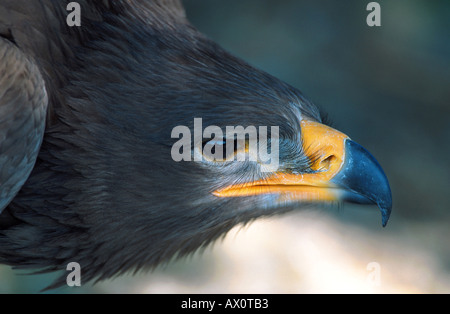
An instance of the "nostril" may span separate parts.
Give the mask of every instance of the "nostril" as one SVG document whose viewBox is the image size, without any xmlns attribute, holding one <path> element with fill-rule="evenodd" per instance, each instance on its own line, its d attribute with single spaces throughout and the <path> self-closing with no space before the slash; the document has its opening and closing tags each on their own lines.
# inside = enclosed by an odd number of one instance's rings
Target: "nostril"
<svg viewBox="0 0 450 314">
<path fill-rule="evenodd" d="M 319 169 L 321 171 L 325 171 L 329 169 L 331 165 L 334 161 L 336 158 L 336 156 L 335 155 L 331 155 L 327 157 L 320 162 Z"/>
</svg>

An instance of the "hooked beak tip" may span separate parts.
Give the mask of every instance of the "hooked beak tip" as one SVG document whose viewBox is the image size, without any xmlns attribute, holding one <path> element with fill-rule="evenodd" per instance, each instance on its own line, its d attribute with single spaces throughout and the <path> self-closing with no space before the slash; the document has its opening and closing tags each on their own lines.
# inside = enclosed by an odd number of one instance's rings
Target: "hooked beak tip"
<svg viewBox="0 0 450 314">
<path fill-rule="evenodd" d="M 387 224 L 389 220 L 391 211 L 390 209 L 386 209 L 381 207 L 380 208 L 382 215 L 382 226 L 385 227 L 386 227 Z"/>
<path fill-rule="evenodd" d="M 354 141 L 347 139 L 345 144 L 346 148 L 345 152 L 346 156 L 344 164 L 341 170 L 332 181 L 342 187 L 348 190 L 345 200 L 357 203 L 378 205 L 382 215 L 382 226 L 385 227 L 390 217 L 392 206 L 392 196 L 388 180 L 383 170 L 375 158 L 365 149 Z"/>
</svg>

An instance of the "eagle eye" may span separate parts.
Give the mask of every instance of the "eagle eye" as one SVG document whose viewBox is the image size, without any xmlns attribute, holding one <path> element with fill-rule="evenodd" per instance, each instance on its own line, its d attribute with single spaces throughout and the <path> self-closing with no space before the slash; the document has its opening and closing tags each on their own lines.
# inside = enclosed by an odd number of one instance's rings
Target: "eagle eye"
<svg viewBox="0 0 450 314">
<path fill-rule="evenodd" d="M 241 140 L 236 137 L 232 138 L 214 139 L 203 141 L 202 146 L 202 154 L 205 159 L 209 161 L 218 162 L 233 161 L 235 156 L 240 152 L 245 152 L 248 147 L 248 140 L 246 139 Z M 229 142 L 227 146 L 227 141 Z"/>
</svg>

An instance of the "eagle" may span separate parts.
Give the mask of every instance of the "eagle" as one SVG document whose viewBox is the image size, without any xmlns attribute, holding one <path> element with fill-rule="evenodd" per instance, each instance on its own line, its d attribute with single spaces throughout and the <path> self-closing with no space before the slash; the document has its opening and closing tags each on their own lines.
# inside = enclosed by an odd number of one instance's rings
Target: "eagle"
<svg viewBox="0 0 450 314">
<path fill-rule="evenodd" d="M 349 202 L 379 206 L 384 227 L 391 213 L 392 197 L 387 177 L 374 157 L 360 145 L 328 124 L 324 113 L 297 89 L 232 55 L 201 33 L 189 23 L 181 2 L 177 0 L 78 0 L 81 22 L 79 26 L 68 23 L 68 1 L 52 0 L 0 0 L 0 263 L 23 269 L 49 272 L 65 270 L 70 262 L 80 263 L 84 282 L 103 280 L 131 271 L 149 270 L 174 258 L 182 257 L 205 247 L 227 234 L 234 226 L 246 224 L 258 218 L 276 215 L 318 204 L 338 204 Z M 229 126 L 241 126 L 244 131 L 267 126 L 266 140 L 223 131 Z M 250 158 L 252 144 L 262 147 L 263 141 L 277 164 L 273 168 L 261 157 Z M 202 125 L 200 133 L 188 139 L 174 131 L 179 127 L 192 135 L 199 119 Z M 64 273 L 51 287 L 65 284 Z M 174 158 L 174 152 L 181 153 L 185 158 Z M 206 132 L 208 126 L 215 126 L 215 132 Z M 176 146 L 183 139 L 188 145 Z"/>
</svg>

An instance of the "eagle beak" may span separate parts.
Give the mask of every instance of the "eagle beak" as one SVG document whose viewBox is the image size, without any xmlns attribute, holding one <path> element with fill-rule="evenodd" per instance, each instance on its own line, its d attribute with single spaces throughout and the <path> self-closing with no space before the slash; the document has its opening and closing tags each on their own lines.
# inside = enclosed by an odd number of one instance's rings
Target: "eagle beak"
<svg viewBox="0 0 450 314">
<path fill-rule="evenodd" d="M 345 140 L 345 158 L 344 163 L 341 169 L 329 182 L 343 189 L 340 200 L 363 204 L 376 204 L 380 209 L 382 216 L 382 224 L 385 228 L 390 216 L 392 207 L 392 199 L 391 192 L 388 180 L 377 160 L 365 149 L 357 143 L 349 139 Z"/>
<path fill-rule="evenodd" d="M 214 191 L 213 194 L 218 197 L 237 197 L 268 194 L 278 195 L 278 202 L 304 201 L 309 202 L 321 202 L 344 201 L 363 204 L 375 204 L 380 208 L 382 215 L 382 226 L 386 226 L 391 212 L 392 204 L 391 192 L 387 178 L 381 167 L 374 157 L 364 148 L 352 140 L 346 135 L 332 128 L 316 122 L 302 120 L 302 139 L 304 151 L 311 161 L 311 173 L 277 172 L 264 179 L 246 183 L 233 185 Z"/>
</svg>

